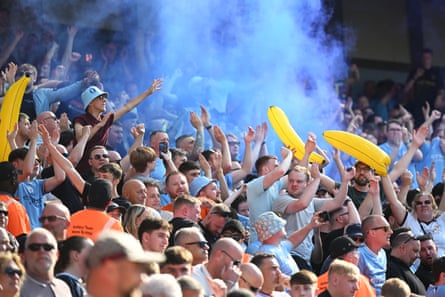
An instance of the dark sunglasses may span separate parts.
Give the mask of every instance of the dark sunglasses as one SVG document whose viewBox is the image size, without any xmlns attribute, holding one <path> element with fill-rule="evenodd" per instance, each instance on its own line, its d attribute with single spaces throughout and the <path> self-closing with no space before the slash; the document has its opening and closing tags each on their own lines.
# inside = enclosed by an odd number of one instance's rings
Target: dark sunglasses
<svg viewBox="0 0 445 297">
<path fill-rule="evenodd" d="M 237 260 L 230 255 L 230 254 L 223 250 L 221 251 L 230 258 L 233 263 L 233 266 L 235 266 L 239 267 L 241 265 L 241 261 L 239 260 Z"/>
<path fill-rule="evenodd" d="M 92 159 L 99 160 L 103 158 L 104 159 L 108 159 L 109 157 L 109 155 L 107 154 L 98 154 L 94 155 Z"/>
<path fill-rule="evenodd" d="M 17 276 L 22 277 L 23 273 L 20 269 L 15 269 L 11 267 L 7 267 L 4 272 L 7 275 L 11 277 L 15 275 L 19 275 Z"/>
<path fill-rule="evenodd" d="M 4 216 L 8 216 L 8 211 L 4 210 L 0 210 L 0 214 L 3 214 Z"/>
<path fill-rule="evenodd" d="M 386 232 L 389 232 L 391 229 L 392 228 L 388 225 L 384 226 L 383 226 L 372 228 L 372 230 L 378 230 L 383 229 L 385 233 Z"/>
<path fill-rule="evenodd" d="M 209 247 L 209 245 L 207 241 L 198 241 L 194 242 L 186 243 L 186 245 L 192 245 L 196 244 L 199 245 L 200 249 L 201 248 Z"/>
<path fill-rule="evenodd" d="M 416 201 L 415 204 L 417 206 L 424 205 L 428 205 L 432 204 L 432 201 L 430 200 L 426 200 L 424 201 Z"/>
<path fill-rule="evenodd" d="M 42 247 L 44 250 L 45 251 L 50 251 L 56 248 L 52 245 L 47 243 L 41 244 L 38 243 L 28 244 L 27 249 L 28 249 L 35 252 L 38 251 L 40 251 Z"/>
<path fill-rule="evenodd" d="M 255 293 L 257 293 L 258 292 L 260 288 L 255 287 L 251 285 L 251 283 L 246 280 L 246 279 L 241 276 L 239 277 L 249 286 L 249 290 Z"/>
<path fill-rule="evenodd" d="M 210 214 L 215 214 L 225 218 L 230 218 L 232 217 L 232 213 L 228 212 L 213 212 Z"/>
<path fill-rule="evenodd" d="M 54 215 L 50 216 L 43 216 L 39 218 L 39 222 L 42 223 L 46 220 L 48 220 L 50 222 L 54 222 L 58 219 L 63 219 L 65 218 L 60 216 Z"/>
<path fill-rule="evenodd" d="M 364 241 L 364 237 L 362 236 L 351 236 L 353 237 L 349 237 L 355 242 L 363 243 Z"/>
<path fill-rule="evenodd" d="M 223 233 L 222 236 L 225 237 L 231 238 L 235 240 L 235 241 L 239 241 L 244 238 L 243 237 L 241 234 L 231 233 Z"/>
<path fill-rule="evenodd" d="M 418 238 L 414 236 L 410 236 L 410 237 L 406 239 L 403 243 L 405 244 L 412 240 L 416 241 L 419 240 Z"/>
</svg>

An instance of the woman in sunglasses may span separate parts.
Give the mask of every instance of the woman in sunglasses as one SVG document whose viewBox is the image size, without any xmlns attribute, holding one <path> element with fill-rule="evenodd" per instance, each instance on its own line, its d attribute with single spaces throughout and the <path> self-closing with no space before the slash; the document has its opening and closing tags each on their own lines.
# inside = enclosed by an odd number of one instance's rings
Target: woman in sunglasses
<svg viewBox="0 0 445 297">
<path fill-rule="evenodd" d="M 24 274 L 24 268 L 21 262 L 20 258 L 17 254 L 9 253 L 0 253 L 0 295 L 3 297 L 18 297 L 20 294 L 20 289 L 23 282 Z"/>
<path fill-rule="evenodd" d="M 391 194 L 387 193 L 387 198 L 394 216 L 400 226 L 412 228 L 411 229 L 415 236 L 427 235 L 431 235 L 438 248 L 438 255 L 445 255 L 445 236 L 443 235 L 445 231 L 445 213 L 442 212 L 445 210 L 445 200 L 443 197 L 439 207 L 438 207 L 432 194 L 428 192 L 421 192 L 415 195 L 411 205 L 411 211 L 408 211 L 407 209 L 397 197 L 394 191 L 391 191 Z M 385 182 L 384 178 L 381 182 Z"/>
</svg>

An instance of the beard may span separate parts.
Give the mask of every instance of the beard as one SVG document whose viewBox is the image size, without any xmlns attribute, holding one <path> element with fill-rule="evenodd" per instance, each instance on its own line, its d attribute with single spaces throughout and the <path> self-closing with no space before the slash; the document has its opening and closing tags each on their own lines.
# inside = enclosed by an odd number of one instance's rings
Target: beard
<svg viewBox="0 0 445 297">
<path fill-rule="evenodd" d="M 359 177 L 354 178 L 354 182 L 358 185 L 361 186 L 365 186 L 369 183 L 369 179 L 366 176 L 362 175 L 357 176 Z"/>
</svg>

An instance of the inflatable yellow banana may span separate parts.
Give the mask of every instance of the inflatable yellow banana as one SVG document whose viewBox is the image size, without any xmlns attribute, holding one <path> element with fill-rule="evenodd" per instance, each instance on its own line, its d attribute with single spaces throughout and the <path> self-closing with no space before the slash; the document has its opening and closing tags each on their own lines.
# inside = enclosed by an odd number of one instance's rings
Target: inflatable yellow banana
<svg viewBox="0 0 445 297">
<path fill-rule="evenodd" d="M 29 77 L 24 76 L 9 87 L 5 95 L 3 102 L 1 106 L 0 115 L 0 139 L 2 139 L 2 142 L 0 142 L 0 161 L 8 161 L 8 156 L 11 150 L 9 144 L 7 140 L 7 131 L 14 131 L 14 126 L 18 121 L 18 117 L 20 110 L 23 97 L 26 87 L 30 79 Z"/>
<path fill-rule="evenodd" d="M 271 124 L 275 132 L 276 132 L 283 144 L 294 152 L 294 157 L 299 160 L 302 160 L 305 152 L 304 143 L 297 133 L 295 131 L 291 125 L 285 113 L 279 107 L 275 106 L 270 106 L 268 109 L 268 117 Z M 323 157 L 316 153 L 311 153 L 309 161 L 321 164 L 325 161 Z"/>
<path fill-rule="evenodd" d="M 368 165 L 375 170 L 378 175 L 385 176 L 387 175 L 387 169 L 391 162 L 389 155 L 376 145 L 368 140 L 358 135 L 343 131 L 329 130 L 323 132 L 324 139 L 334 147 L 348 154 L 358 160 Z"/>
</svg>

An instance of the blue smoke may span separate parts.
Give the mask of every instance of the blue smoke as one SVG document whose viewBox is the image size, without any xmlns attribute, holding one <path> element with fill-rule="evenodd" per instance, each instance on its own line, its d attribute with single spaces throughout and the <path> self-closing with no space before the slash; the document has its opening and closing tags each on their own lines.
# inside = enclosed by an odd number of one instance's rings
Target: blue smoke
<svg viewBox="0 0 445 297">
<path fill-rule="evenodd" d="M 44 22 L 56 22 L 64 24 L 77 24 L 82 30 L 76 38 L 75 49 L 84 54 L 90 51 L 89 47 L 101 47 L 101 34 L 114 35 L 114 39 L 135 46 L 144 47 L 145 60 L 129 60 L 140 88 L 146 87 L 152 78 L 161 76 L 165 78 L 164 86 L 171 84 L 171 96 L 157 96 L 150 99 L 152 104 L 145 104 L 139 108 L 140 113 L 154 117 L 153 104 L 157 110 L 161 108 L 177 115 L 179 119 L 173 124 L 171 139 L 192 130 L 188 122 L 188 111 L 199 111 L 200 103 L 208 108 L 215 124 L 220 124 L 225 131 L 240 135 L 249 125 L 254 126 L 267 120 L 267 108 L 271 105 L 277 105 L 286 112 L 295 130 L 305 139 L 308 131 L 314 131 L 321 138 L 322 130 L 335 128 L 334 112 L 338 107 L 338 101 L 334 86 L 335 81 L 344 79 L 346 75 L 345 50 L 342 42 L 325 33 L 326 25 L 332 16 L 331 8 L 323 4 L 330 1 L 312 0 L 287 1 L 283 0 L 264 1 L 260 0 L 173 0 L 151 1 L 141 0 L 65 1 L 61 12 L 60 2 L 55 0 L 41 1 L 19 0 L 22 6 L 36 6 L 28 12 L 40 12 L 34 17 Z M 276 134 L 269 129 L 268 140 Z M 100 53 L 96 50 L 94 56 L 100 59 Z M 94 28 L 107 29 L 94 33 Z M 176 80 L 172 82 L 173 73 L 177 74 Z M 130 51 L 131 57 L 136 56 Z"/>
<path fill-rule="evenodd" d="M 181 1 L 167 0 L 158 2 L 159 16 L 160 68 L 171 72 L 176 68 L 182 68 L 183 76 L 182 84 L 176 85 L 183 95 L 178 98 L 180 104 L 196 111 L 199 104 L 210 106 L 211 113 L 224 123 L 227 132 L 244 131 L 247 125 L 256 125 L 267 119 L 266 113 L 269 105 L 276 105 L 282 108 L 287 114 L 296 131 L 305 139 L 307 131 L 315 131 L 321 137 L 321 131 L 333 127 L 333 114 L 338 106 L 337 96 L 333 87 L 334 81 L 345 77 L 346 67 L 342 43 L 325 34 L 324 28 L 331 15 L 320 1 L 286 1 L 282 0 L 270 1 Z"/>
</svg>

